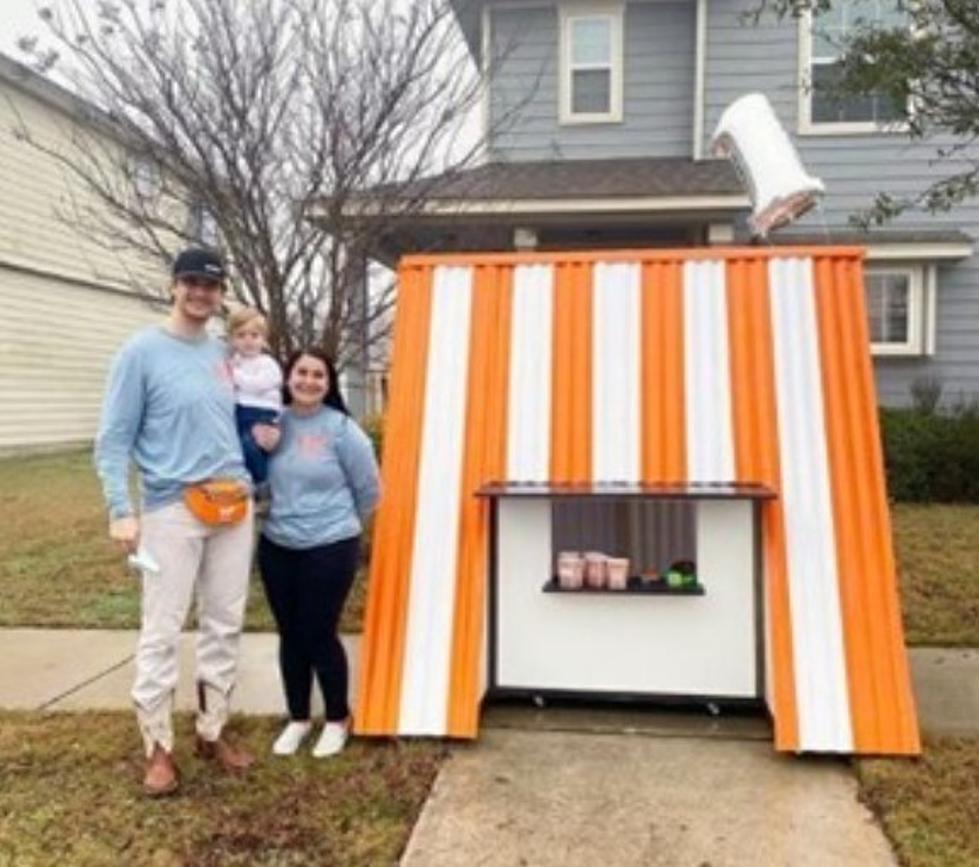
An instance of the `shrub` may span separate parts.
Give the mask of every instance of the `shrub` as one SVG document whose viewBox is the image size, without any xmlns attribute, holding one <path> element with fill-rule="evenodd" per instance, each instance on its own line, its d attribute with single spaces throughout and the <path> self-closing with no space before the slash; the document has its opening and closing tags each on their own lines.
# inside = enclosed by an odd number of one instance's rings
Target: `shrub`
<svg viewBox="0 0 979 867">
<path fill-rule="evenodd" d="M 900 501 L 924 502 L 979 502 L 979 412 L 974 405 L 961 405 L 947 412 L 932 412 L 919 409 L 881 409 L 881 429 L 887 478 L 890 497 Z"/>
<path fill-rule="evenodd" d="M 372 441 L 379 462 L 382 456 L 383 442 L 383 430 L 384 432 L 383 418 L 380 414 L 376 414 L 365 417 L 360 424 Z"/>
</svg>

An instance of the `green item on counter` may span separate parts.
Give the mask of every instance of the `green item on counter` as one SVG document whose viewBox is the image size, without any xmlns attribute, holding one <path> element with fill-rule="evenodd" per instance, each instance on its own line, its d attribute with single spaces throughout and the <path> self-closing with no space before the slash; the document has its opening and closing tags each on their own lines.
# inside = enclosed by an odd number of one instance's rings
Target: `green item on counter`
<svg viewBox="0 0 979 867">
<path fill-rule="evenodd" d="M 671 569 L 666 574 L 666 582 L 669 587 L 674 588 L 679 588 L 685 585 L 685 576 L 681 572 Z"/>
</svg>

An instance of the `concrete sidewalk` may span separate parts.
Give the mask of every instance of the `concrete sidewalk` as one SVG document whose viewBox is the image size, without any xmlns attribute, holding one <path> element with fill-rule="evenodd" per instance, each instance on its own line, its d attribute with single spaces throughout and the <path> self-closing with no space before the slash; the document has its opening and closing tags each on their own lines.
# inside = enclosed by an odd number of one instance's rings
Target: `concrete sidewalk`
<svg viewBox="0 0 979 867">
<path fill-rule="evenodd" d="M 11 662 L 0 667 L 0 709 L 29 709 L 59 711 L 131 709 L 130 691 L 134 674 L 133 659 L 137 637 L 134 631 L 20 629 L 0 629 L 0 658 Z M 233 699 L 235 712 L 257 715 L 279 715 L 284 713 L 284 702 L 279 678 L 277 656 L 278 638 L 272 633 L 246 633 L 242 639 L 238 680 Z M 193 710 L 196 705 L 194 682 L 194 633 L 184 633 L 181 640 L 179 664 L 180 672 L 176 701 L 177 709 Z M 356 684 L 359 636 L 343 636 L 351 668 L 351 684 Z M 321 712 L 322 706 L 318 691 L 314 691 L 314 713 Z"/>
<path fill-rule="evenodd" d="M 133 679 L 132 659 L 136 643 L 135 631 L 27 629 L 0 629 L 0 658 L 6 661 L 0 669 L 0 709 L 80 710 L 85 709 L 130 709 L 129 690 Z M 924 731 L 947 734 L 979 734 L 979 649 L 912 648 L 909 653 L 919 718 Z M 277 715 L 284 711 L 277 665 L 277 637 L 268 633 L 248 633 L 243 636 L 239 677 L 234 699 L 235 709 L 246 714 Z M 193 709 L 195 701 L 193 686 L 193 634 L 184 634 L 180 649 L 181 678 L 177 698 L 178 708 Z M 351 685 L 357 682 L 359 635 L 344 636 L 351 665 Z M 656 719 L 640 713 L 629 718 L 635 721 Z"/>
</svg>

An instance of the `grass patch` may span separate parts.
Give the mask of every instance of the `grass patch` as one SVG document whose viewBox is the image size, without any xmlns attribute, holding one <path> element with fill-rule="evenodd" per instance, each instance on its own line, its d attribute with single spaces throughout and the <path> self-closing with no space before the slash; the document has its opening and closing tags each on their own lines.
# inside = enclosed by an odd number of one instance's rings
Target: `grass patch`
<svg viewBox="0 0 979 867">
<path fill-rule="evenodd" d="M 106 517 L 99 484 L 91 465 L 91 454 L 87 450 L 0 461 L 0 600 L 0 626 L 28 626 L 88 628 L 137 628 L 139 623 L 139 587 L 120 555 L 108 541 Z M 254 631 L 275 629 L 257 574 L 252 578 L 244 628 Z M 342 631 L 355 632 L 361 629 L 366 590 L 363 572 L 354 584 L 341 624 Z"/>
<path fill-rule="evenodd" d="M 900 571 L 906 640 L 910 645 L 979 646 L 979 505 L 899 504 L 892 507 L 895 542 Z"/>
<path fill-rule="evenodd" d="M 210 865 L 375 865 L 396 863 L 446 751 L 434 743 L 354 741 L 342 755 L 324 762 L 305 756 L 276 760 L 267 754 L 279 722 L 269 719 L 235 719 L 231 725 L 234 736 L 254 749 L 261 759 L 243 780 L 227 776 L 191 754 L 192 719 L 178 715 L 176 757 L 182 776 L 182 790 L 174 797 L 154 802 L 141 796 L 139 786 L 142 773 L 141 749 L 132 715 L 120 713 L 54 714 L 2 713 L 0 725 L 0 865 L 66 864 L 206 867 Z"/>
<path fill-rule="evenodd" d="M 903 867 L 970 867 L 979 863 L 979 785 L 979 738 L 927 738 L 923 757 L 914 760 L 875 759 L 857 761 L 857 766 L 862 798 L 879 818 L 897 853 Z"/>
<path fill-rule="evenodd" d="M 107 541 L 104 508 L 88 451 L 0 461 L 0 599 L 0 626 L 24 625 L 105 628 L 135 628 L 138 624 L 139 605 L 138 584 L 125 569 L 122 558 Z M 892 510 L 901 581 L 906 634 L 909 644 L 979 646 L 979 506 L 898 504 Z M 272 630 L 274 624 L 257 577 L 253 576 L 246 617 L 246 630 Z M 340 627 L 345 631 L 361 631 L 366 594 L 366 577 L 363 571 L 356 581 Z"/>
</svg>

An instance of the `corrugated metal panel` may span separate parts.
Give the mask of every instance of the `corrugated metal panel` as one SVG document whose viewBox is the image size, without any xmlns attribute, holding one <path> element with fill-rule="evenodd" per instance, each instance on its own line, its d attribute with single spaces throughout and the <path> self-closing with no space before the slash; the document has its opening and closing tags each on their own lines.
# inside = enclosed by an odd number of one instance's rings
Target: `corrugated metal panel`
<svg viewBox="0 0 979 867">
<path fill-rule="evenodd" d="M 0 451 L 91 440 L 96 430 L 106 374 L 112 355 L 136 329 L 162 320 L 162 314 L 138 298 L 96 290 L 0 266 L 0 299 L 5 315 L 6 334 L 0 345 L 0 402 L 5 410 L 0 417 Z"/>
<path fill-rule="evenodd" d="M 601 476 L 610 471 L 651 481 L 761 482 L 779 495 L 765 514 L 762 528 L 766 585 L 766 661 L 778 749 L 801 751 L 914 753 L 920 750 L 901 631 L 860 280 L 859 250 L 734 249 L 487 256 L 412 257 L 403 266 L 385 465 L 385 489 L 374 544 L 357 730 L 375 734 L 476 734 L 481 658 L 488 525 L 472 493 L 490 479 L 630 481 Z M 587 509 L 562 515 L 558 534 L 588 520 L 596 537 L 628 545 L 623 529 L 642 527 L 673 545 L 684 529 L 629 513 L 587 514 Z M 424 526 L 441 528 L 442 538 L 418 542 Z M 598 426 L 611 423 L 632 428 L 611 438 Z M 464 316 L 476 286 L 479 315 Z M 467 297 L 432 291 L 432 282 Z"/>
</svg>

